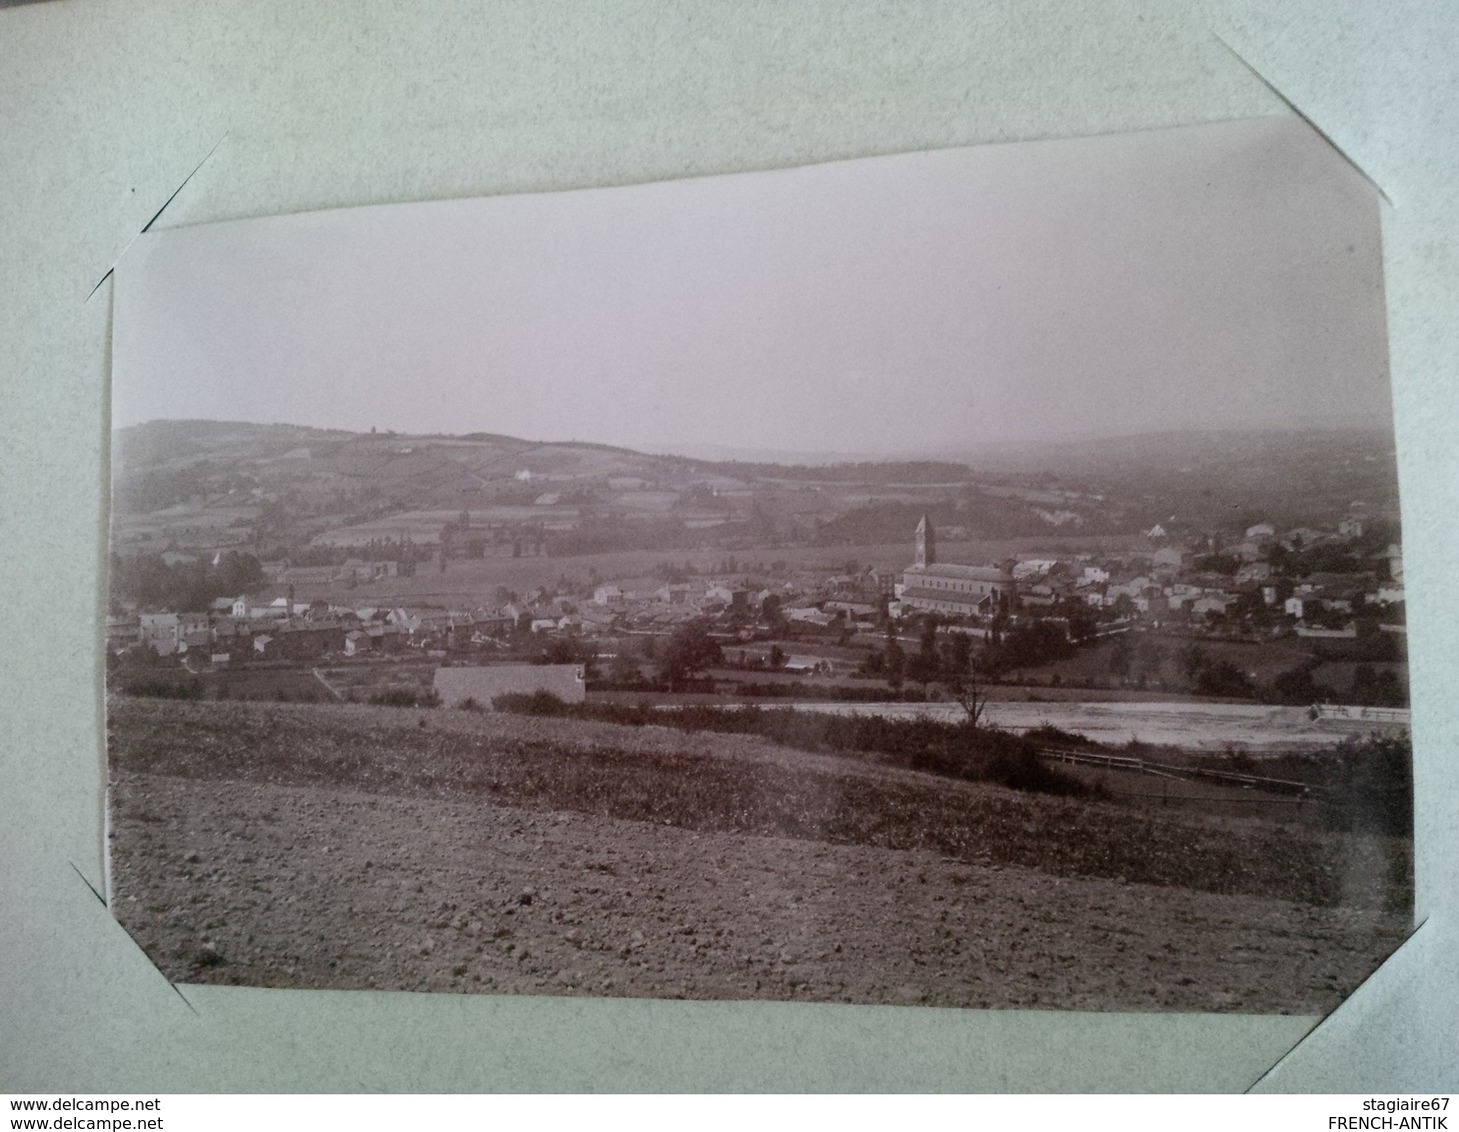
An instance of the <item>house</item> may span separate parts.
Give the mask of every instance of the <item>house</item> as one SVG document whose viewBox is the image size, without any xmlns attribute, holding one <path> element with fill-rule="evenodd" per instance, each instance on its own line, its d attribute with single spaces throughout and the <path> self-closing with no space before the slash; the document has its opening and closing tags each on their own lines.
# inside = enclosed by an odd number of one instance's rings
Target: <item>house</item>
<svg viewBox="0 0 1459 1132">
<path fill-rule="evenodd" d="M 108 647 L 115 651 L 134 645 L 141 639 L 140 622 L 137 615 L 108 615 L 106 627 Z"/>
<path fill-rule="evenodd" d="M 190 650 L 207 650 L 212 644 L 212 633 L 207 628 L 199 629 L 194 628 L 180 633 L 177 648 L 178 654 L 185 654 Z"/>
<path fill-rule="evenodd" d="M 865 622 L 872 622 L 876 618 L 878 607 L 873 604 L 853 601 L 833 600 L 825 602 L 823 608 L 824 612 L 843 615 L 848 621 Z"/>
<path fill-rule="evenodd" d="M 1190 608 L 1192 613 L 1196 615 L 1202 615 L 1213 613 L 1224 615 L 1228 607 L 1235 602 L 1236 598 L 1231 594 L 1220 592 L 1211 592 L 1202 595 L 1191 602 Z"/>
<path fill-rule="evenodd" d="M 1161 567 L 1178 570 L 1183 566 L 1184 552 L 1180 547 L 1166 546 L 1156 551 L 1151 557 L 1152 565 L 1157 568 Z"/>
<path fill-rule="evenodd" d="M 1046 576 L 1057 564 L 1057 560 L 1047 559 L 1033 559 L 1018 562 L 1014 565 L 1011 572 L 1016 581 L 1021 581 L 1029 578 Z"/>
<path fill-rule="evenodd" d="M 501 635 L 510 632 L 515 625 L 515 618 L 503 610 L 484 608 L 480 608 L 471 612 L 469 619 L 473 629 L 491 635 Z"/>
<path fill-rule="evenodd" d="M 385 621 L 403 632 L 411 635 L 420 629 L 421 623 L 419 618 L 408 613 L 405 609 L 398 607 L 386 614 Z"/>
<path fill-rule="evenodd" d="M 172 655 L 176 651 L 181 636 L 178 615 L 170 612 L 144 613 L 139 614 L 138 632 L 140 643 L 145 647 L 149 647 L 162 656 Z"/>
<path fill-rule="evenodd" d="M 1300 620 L 1309 617 L 1323 609 L 1325 605 L 1323 598 L 1314 591 L 1302 594 L 1295 594 L 1287 598 L 1283 605 L 1283 612 Z"/>
<path fill-rule="evenodd" d="M 814 607 L 796 607 L 783 610 L 783 615 L 787 621 L 817 626 L 823 628 L 830 628 L 839 618 L 833 613 L 828 613 Z"/>
<path fill-rule="evenodd" d="M 705 591 L 704 600 L 710 603 L 716 603 L 724 607 L 728 607 L 734 598 L 735 591 L 723 584 L 713 584 Z"/>
<path fill-rule="evenodd" d="M 1235 577 L 1238 583 L 1251 582 L 1264 582 L 1272 576 L 1273 570 L 1269 562 L 1250 562 L 1239 569 Z"/>
<path fill-rule="evenodd" d="M 262 635 L 254 639 L 254 651 L 263 658 L 271 660 L 278 659 L 308 660 L 320 657 L 332 652 L 344 652 L 346 645 L 346 634 L 342 627 L 335 625 L 316 625 L 312 626 L 280 626 L 274 633 Z"/>
<path fill-rule="evenodd" d="M 772 660 L 784 659 L 776 656 L 773 647 L 729 647 L 724 649 L 722 655 L 724 663 L 730 666 L 751 669 L 766 669 L 774 667 Z"/>
<path fill-rule="evenodd" d="M 1298 527 L 1285 533 L 1282 540 L 1284 545 L 1289 549 L 1297 549 L 1324 541 L 1329 537 L 1324 532 L 1305 527 Z"/>
<path fill-rule="evenodd" d="M 610 611 L 603 611 L 588 609 L 578 615 L 579 624 L 585 629 L 601 631 L 609 629 L 618 619 L 618 614 Z"/>
<path fill-rule="evenodd" d="M 377 651 L 389 653 L 398 653 L 404 649 L 407 635 L 397 627 L 393 625 L 370 625 L 365 631 L 370 640 L 372 647 Z"/>
<path fill-rule="evenodd" d="M 1106 590 L 1106 597 L 1111 601 L 1117 600 L 1122 595 L 1134 599 L 1142 596 L 1153 584 L 1149 576 L 1141 575 L 1125 582 L 1109 585 Z"/>
<path fill-rule="evenodd" d="M 585 672 L 582 665 L 535 665 L 510 664 L 474 666 L 442 667 L 436 671 L 433 685 L 445 707 L 458 707 L 469 700 L 483 708 L 490 708 L 497 696 L 512 694 L 529 695 L 540 692 L 549 693 L 568 703 L 582 703 L 585 699 Z"/>
<path fill-rule="evenodd" d="M 1303 638 L 1350 639 L 1355 639 L 1357 635 L 1356 625 L 1352 622 L 1343 627 L 1334 629 L 1299 624 L 1296 628 L 1296 636 Z"/>
<path fill-rule="evenodd" d="M 1396 544 L 1389 544 L 1384 554 L 1388 562 L 1389 572 L 1394 581 L 1402 583 L 1404 574 L 1403 560 L 1401 548 Z"/>
</svg>

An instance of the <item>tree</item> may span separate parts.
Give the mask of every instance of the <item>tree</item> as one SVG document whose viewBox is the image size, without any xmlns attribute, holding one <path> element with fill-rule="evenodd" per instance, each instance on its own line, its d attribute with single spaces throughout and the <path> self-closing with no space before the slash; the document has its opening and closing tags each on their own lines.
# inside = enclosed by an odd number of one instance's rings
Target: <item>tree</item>
<svg viewBox="0 0 1459 1132">
<path fill-rule="evenodd" d="M 620 652 L 615 655 L 609 671 L 609 679 L 614 684 L 639 684 L 642 680 L 642 674 L 636 661 L 625 652 Z"/>
<path fill-rule="evenodd" d="M 939 625 L 938 618 L 934 615 L 929 614 L 923 620 L 920 632 L 920 648 L 923 655 L 935 656 L 936 650 L 936 636 Z"/>
<path fill-rule="evenodd" d="M 1109 672 L 1115 677 L 1122 680 L 1129 676 L 1132 666 L 1132 646 L 1128 633 L 1117 636 L 1114 640 L 1109 659 Z"/>
<path fill-rule="evenodd" d="M 924 692 L 930 683 L 941 675 L 942 665 L 938 652 L 936 635 L 939 623 L 936 615 L 929 615 L 923 619 L 920 631 L 920 647 L 918 653 L 908 660 L 906 666 L 906 673 L 908 677 L 922 684 Z"/>
<path fill-rule="evenodd" d="M 966 633 L 956 632 L 949 634 L 949 640 L 945 643 L 943 662 L 946 670 L 954 675 L 969 668 L 972 662 L 972 640 Z"/>
<path fill-rule="evenodd" d="M 923 685 L 924 693 L 929 684 L 938 678 L 941 672 L 941 665 L 935 652 L 920 651 L 909 658 L 906 664 L 906 673 L 909 678 Z"/>
<path fill-rule="evenodd" d="M 980 679 L 975 666 L 971 663 L 950 673 L 947 683 L 955 699 L 964 710 L 967 724 L 971 730 L 976 730 L 983 715 L 987 702 L 987 691 Z"/>
<path fill-rule="evenodd" d="M 906 660 L 904 651 L 895 637 L 892 628 L 888 625 L 887 640 L 884 658 L 884 664 L 887 682 L 891 689 L 896 690 L 901 688 L 905 670 Z"/>
<path fill-rule="evenodd" d="M 697 620 L 680 626 L 670 637 L 659 660 L 658 672 L 660 680 L 676 690 L 722 659 L 722 649 L 709 635 L 707 621 Z"/>
<path fill-rule="evenodd" d="M 786 623 L 782 611 L 781 597 L 771 592 L 762 600 L 761 615 L 772 631 L 777 632 L 781 631 Z"/>
</svg>

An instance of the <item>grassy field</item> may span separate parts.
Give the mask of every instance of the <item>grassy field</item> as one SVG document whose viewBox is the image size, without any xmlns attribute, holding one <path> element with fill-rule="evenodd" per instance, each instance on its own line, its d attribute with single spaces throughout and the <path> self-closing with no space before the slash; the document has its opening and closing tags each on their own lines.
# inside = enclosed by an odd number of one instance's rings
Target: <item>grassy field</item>
<svg viewBox="0 0 1459 1132">
<path fill-rule="evenodd" d="M 1182 652 L 1194 644 L 1212 661 L 1228 661 L 1263 685 L 1279 674 L 1306 661 L 1311 655 L 1311 647 L 1294 637 L 1256 643 L 1207 640 L 1153 631 L 1131 635 L 1127 640 L 1108 638 L 1086 645 L 1071 657 L 1008 675 L 1010 679 L 1023 679 L 1043 686 L 1057 677 L 1059 684 L 1081 687 L 1115 687 L 1143 672 L 1147 689 L 1188 689 L 1190 681 L 1182 668 Z M 1116 672 L 1114 662 L 1120 651 L 1129 650 L 1130 670 L 1124 677 Z"/>
<path fill-rule="evenodd" d="M 1019 865 L 1057 876 L 1101 878 L 1289 900 L 1316 906 L 1402 907 L 1408 900 L 1409 849 L 1401 841 L 1213 819 L 1198 815 L 1152 814 L 1112 805 L 1044 797 L 878 766 L 873 762 L 802 753 L 743 736 L 684 734 L 663 728 L 345 705 L 272 705 L 157 702 L 118 697 L 112 701 L 109 720 L 111 765 L 128 773 L 267 782 L 439 797 L 479 798 L 494 804 L 590 814 L 700 831 L 782 837 L 901 850 L 931 850 L 954 860 Z"/>
</svg>

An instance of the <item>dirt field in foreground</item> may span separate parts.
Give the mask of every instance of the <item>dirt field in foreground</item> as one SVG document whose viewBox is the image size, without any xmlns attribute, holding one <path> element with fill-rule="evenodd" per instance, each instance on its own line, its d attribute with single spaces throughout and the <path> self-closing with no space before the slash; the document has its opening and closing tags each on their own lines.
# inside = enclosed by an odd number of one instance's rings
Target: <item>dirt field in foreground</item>
<svg viewBox="0 0 1459 1132">
<path fill-rule="evenodd" d="M 753 998 L 948 1006 L 1321 1013 L 1332 1008 L 1401 942 L 1407 919 L 1368 909 L 1311 907 L 1282 900 L 1048 874 L 1024 867 L 955 861 L 935 852 L 686 829 L 584 813 L 499 805 L 490 801 L 114 770 L 112 785 L 113 892 L 116 915 L 170 980 L 294 987 L 743 999 Z"/>
</svg>

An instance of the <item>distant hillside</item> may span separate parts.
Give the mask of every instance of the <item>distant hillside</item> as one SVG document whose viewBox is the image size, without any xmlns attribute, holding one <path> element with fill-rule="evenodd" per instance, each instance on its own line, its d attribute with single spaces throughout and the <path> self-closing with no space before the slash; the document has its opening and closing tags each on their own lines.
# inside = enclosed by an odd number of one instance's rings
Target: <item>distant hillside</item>
<svg viewBox="0 0 1459 1132">
<path fill-rule="evenodd" d="M 849 544 L 906 539 L 923 510 L 967 538 L 1131 534 L 1161 523 L 1174 535 L 1240 529 L 1257 522 L 1331 527 L 1353 510 L 1397 531 L 1397 479 L 1392 437 L 1378 432 L 1169 433 L 944 454 L 944 459 L 795 464 L 702 460 L 577 441 L 542 442 L 483 432 L 458 436 L 361 433 L 276 424 L 204 421 L 159 421 L 118 430 L 114 446 L 114 522 L 118 546 L 149 552 L 237 546 L 301 560 L 300 548 L 452 544 L 452 554 L 596 553 L 608 550 Z"/>
<path fill-rule="evenodd" d="M 1396 449 L 1391 431 L 1374 429 L 1312 430 L 1300 431 L 1161 432 L 1133 436 L 1069 441 L 1043 448 L 1028 446 L 941 453 L 968 462 L 977 472 L 1008 476 L 1055 488 L 1100 492 L 1149 521 L 1213 527 L 1268 521 L 1289 526 L 1336 522 L 1357 506 L 1372 517 L 1398 521 Z"/>
</svg>

